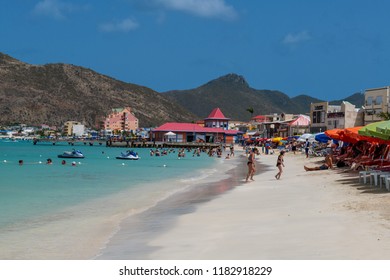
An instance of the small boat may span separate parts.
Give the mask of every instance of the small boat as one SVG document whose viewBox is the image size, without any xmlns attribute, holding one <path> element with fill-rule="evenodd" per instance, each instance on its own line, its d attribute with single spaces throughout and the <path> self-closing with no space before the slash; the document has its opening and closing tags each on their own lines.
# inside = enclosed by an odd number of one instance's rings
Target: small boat
<svg viewBox="0 0 390 280">
<path fill-rule="evenodd" d="M 73 149 L 73 151 L 66 151 L 62 154 L 58 155 L 58 158 L 84 158 L 84 156 L 82 152 L 78 150 Z"/>
<path fill-rule="evenodd" d="M 137 153 L 133 151 L 126 151 L 126 153 L 123 153 L 122 151 L 121 155 L 116 157 L 116 159 L 127 160 L 138 160 L 139 158 L 139 157 Z"/>
</svg>

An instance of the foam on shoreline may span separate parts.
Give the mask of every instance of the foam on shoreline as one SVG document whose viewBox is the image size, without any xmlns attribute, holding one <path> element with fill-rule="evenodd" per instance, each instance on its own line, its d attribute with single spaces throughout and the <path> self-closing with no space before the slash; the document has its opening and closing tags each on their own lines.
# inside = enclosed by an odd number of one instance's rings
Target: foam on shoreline
<svg viewBox="0 0 390 280">
<path fill-rule="evenodd" d="M 184 215 L 194 212 L 199 205 L 212 200 L 216 197 L 229 191 L 243 183 L 243 179 L 247 170 L 242 157 L 238 156 L 227 161 L 221 159 L 213 168 L 218 172 L 213 172 L 210 176 L 206 176 L 197 180 L 193 178 L 188 178 L 180 181 L 190 183 L 187 187 L 169 196 L 162 200 L 154 206 L 143 212 L 129 217 L 122 222 L 119 230 L 110 240 L 108 244 L 102 250 L 95 259 L 146 259 L 149 253 L 154 252 L 154 248 L 147 245 L 151 239 L 173 227 L 178 216 Z M 258 172 L 262 170 L 258 167 Z"/>
</svg>

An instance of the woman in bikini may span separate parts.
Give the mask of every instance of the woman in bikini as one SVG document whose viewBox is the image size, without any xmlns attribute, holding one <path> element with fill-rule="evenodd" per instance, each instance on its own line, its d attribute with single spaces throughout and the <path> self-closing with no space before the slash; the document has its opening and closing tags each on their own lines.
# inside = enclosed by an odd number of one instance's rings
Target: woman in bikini
<svg viewBox="0 0 390 280">
<path fill-rule="evenodd" d="M 254 181 L 253 177 L 256 170 L 255 167 L 255 154 L 257 154 L 258 156 L 259 153 L 257 148 L 255 148 L 250 151 L 248 158 L 247 167 L 248 165 L 248 172 L 246 177 L 246 181 L 247 183 L 249 179 L 253 181 Z"/>
<path fill-rule="evenodd" d="M 276 166 L 278 167 L 279 171 L 275 176 L 276 179 L 279 180 L 281 175 L 283 171 L 284 163 L 284 159 L 283 159 L 285 151 L 281 151 L 278 157 Z"/>
</svg>

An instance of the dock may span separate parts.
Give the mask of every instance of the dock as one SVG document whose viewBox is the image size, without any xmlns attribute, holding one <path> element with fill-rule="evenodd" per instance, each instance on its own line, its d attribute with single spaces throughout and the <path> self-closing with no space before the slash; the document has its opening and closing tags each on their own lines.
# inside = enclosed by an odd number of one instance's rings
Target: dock
<svg viewBox="0 0 390 280">
<path fill-rule="evenodd" d="M 53 139 L 43 138 L 39 139 L 33 139 L 33 145 L 47 145 L 70 146 L 104 146 L 108 147 L 131 148 L 203 148 L 207 149 L 220 147 L 225 144 L 219 143 L 208 143 L 190 142 L 186 143 L 172 142 L 143 141 L 121 140 L 123 141 L 103 140 L 79 139 Z"/>
</svg>

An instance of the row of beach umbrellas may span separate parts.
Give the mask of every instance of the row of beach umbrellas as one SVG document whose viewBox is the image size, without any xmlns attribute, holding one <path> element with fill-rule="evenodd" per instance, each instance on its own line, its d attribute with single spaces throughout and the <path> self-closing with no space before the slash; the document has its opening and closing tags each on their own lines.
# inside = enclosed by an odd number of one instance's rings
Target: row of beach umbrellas
<svg viewBox="0 0 390 280">
<path fill-rule="evenodd" d="M 390 143 L 390 120 L 386 121 L 382 121 L 369 124 L 365 126 L 359 126 L 350 128 L 340 129 L 335 129 L 324 131 L 325 135 L 332 139 L 351 143 L 355 143 L 359 141 L 365 141 L 381 143 Z"/>
<path fill-rule="evenodd" d="M 324 132 L 313 134 L 307 133 L 300 136 L 296 140 L 299 142 L 305 142 L 307 139 L 310 143 L 316 141 L 322 143 L 326 143 L 331 140 L 335 140 L 350 143 L 355 143 L 359 141 L 365 141 L 390 144 L 390 120 L 382 121 L 369 124 L 365 126 L 360 126 L 342 129 L 334 129 L 328 130 Z M 272 139 L 262 138 L 256 140 L 278 142 L 282 144 L 291 139 L 285 138 L 277 137 Z"/>
</svg>

